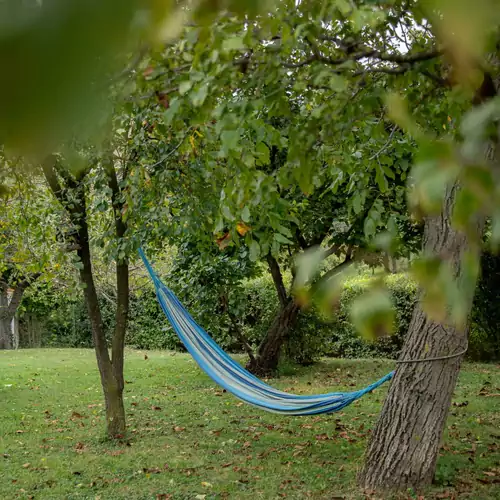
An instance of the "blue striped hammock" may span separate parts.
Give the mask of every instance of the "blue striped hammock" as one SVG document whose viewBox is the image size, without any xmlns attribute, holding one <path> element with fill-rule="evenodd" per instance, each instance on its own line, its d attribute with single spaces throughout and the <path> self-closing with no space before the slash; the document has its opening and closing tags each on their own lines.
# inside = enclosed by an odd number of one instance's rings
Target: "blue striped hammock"
<svg viewBox="0 0 500 500">
<path fill-rule="evenodd" d="M 295 395 L 278 390 L 265 383 L 246 370 L 223 350 L 194 320 L 175 295 L 168 287 L 161 282 L 142 250 L 138 250 L 154 284 L 158 300 L 165 314 L 181 341 L 200 367 L 212 380 L 232 394 L 243 401 L 267 411 L 281 414 L 296 415 L 310 415 L 335 412 L 340 410 L 378 387 L 393 377 L 394 372 L 389 373 L 377 381 L 363 389 L 351 392 L 336 392 L 314 395 Z"/>
</svg>

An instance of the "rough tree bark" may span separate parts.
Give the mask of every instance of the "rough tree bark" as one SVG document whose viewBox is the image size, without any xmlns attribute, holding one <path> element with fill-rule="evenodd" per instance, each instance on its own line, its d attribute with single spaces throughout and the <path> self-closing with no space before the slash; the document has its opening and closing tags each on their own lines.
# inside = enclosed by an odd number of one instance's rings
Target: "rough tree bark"
<svg viewBox="0 0 500 500">
<path fill-rule="evenodd" d="M 1 286 L 0 289 L 0 349 L 12 349 L 11 326 L 11 318 L 8 310 L 9 303 L 7 293 L 7 286 Z"/>
<path fill-rule="evenodd" d="M 248 363 L 247 368 L 253 373 L 261 376 L 268 375 L 276 371 L 279 361 L 282 347 L 287 337 L 297 323 L 301 307 L 295 302 L 293 298 L 290 298 L 285 306 L 281 307 L 265 337 L 264 341 L 259 346 L 256 357 Z"/>
<path fill-rule="evenodd" d="M 297 324 L 302 307 L 286 289 L 284 285 L 280 268 L 278 263 L 275 258 L 269 255 L 267 259 L 272 277 L 277 291 L 280 307 L 265 337 L 259 346 L 256 356 L 248 362 L 246 368 L 253 373 L 260 376 L 272 374 L 277 369 L 282 349 L 289 335 Z M 352 249 L 349 247 L 346 254 L 345 260 L 340 264 L 323 274 L 320 278 L 314 285 L 315 287 L 321 282 L 330 278 L 341 271 L 352 262 Z M 333 250 L 325 252 L 325 257 L 334 254 Z"/>
<path fill-rule="evenodd" d="M 127 259 L 119 259 L 116 264 L 117 296 L 115 327 L 111 344 L 111 357 L 109 352 L 93 274 L 89 237 L 85 191 L 83 178 L 76 179 L 64 174 L 65 188 L 61 186 L 56 170 L 57 158 L 49 157 L 42 166 L 45 177 L 52 192 L 67 211 L 76 230 L 75 246 L 82 265 L 80 269 L 80 280 L 84 287 L 84 296 L 91 325 L 92 335 L 105 401 L 107 432 L 109 438 L 122 438 L 126 429 L 126 422 L 123 400 L 124 378 L 123 374 L 125 334 L 127 326 L 129 302 L 129 276 Z M 121 207 L 119 187 L 114 168 L 111 162 L 107 167 L 108 179 L 112 194 L 112 203 L 114 212 L 116 235 L 119 240 L 124 237 L 126 226 L 121 217 Z"/>
<path fill-rule="evenodd" d="M 410 487 L 419 490 L 431 484 L 434 477 L 438 453 L 448 412 L 462 361 L 462 356 L 444 360 L 399 364 L 367 451 L 364 467 L 359 475 L 359 483 L 364 488 L 384 490 L 404 490 Z M 414 311 L 407 338 L 401 356 L 402 360 L 451 355 L 463 351 L 467 344 L 468 328 L 460 330 L 446 324 L 442 325 L 430 320 L 418 303 Z M 475 233 L 467 237 L 451 228 L 451 216 L 458 185 L 454 185 L 447 190 L 440 216 L 427 218 L 424 231 L 424 250 L 446 257 L 452 265 L 458 279 L 462 273 L 461 256 L 471 248 L 471 241 L 479 241 L 483 232 L 484 220 L 478 218 Z M 497 138 L 487 146 L 486 154 L 487 160 L 497 162 Z M 471 296 L 465 312 L 470 315 L 473 298 Z M 485 95 L 481 100 L 486 99 L 492 95 Z"/>
<path fill-rule="evenodd" d="M 277 370 L 282 347 L 287 337 L 297 323 L 301 307 L 295 301 L 293 297 L 289 296 L 284 285 L 280 267 L 274 256 L 268 255 L 267 259 L 269 267 L 277 292 L 278 297 L 280 304 L 280 308 L 271 325 L 265 337 L 259 346 L 255 357 L 251 358 L 246 367 L 251 372 L 257 375 L 263 376 L 271 374 Z"/>
<path fill-rule="evenodd" d="M 25 291 L 29 287 L 30 283 L 38 278 L 39 274 L 38 273 L 31 276 L 30 279 L 23 279 L 12 286 L 13 292 L 9 300 L 8 293 L 9 286 L 4 281 L 0 280 L 0 349 L 10 349 L 14 348 L 14 340 L 12 336 L 12 323 Z"/>
</svg>

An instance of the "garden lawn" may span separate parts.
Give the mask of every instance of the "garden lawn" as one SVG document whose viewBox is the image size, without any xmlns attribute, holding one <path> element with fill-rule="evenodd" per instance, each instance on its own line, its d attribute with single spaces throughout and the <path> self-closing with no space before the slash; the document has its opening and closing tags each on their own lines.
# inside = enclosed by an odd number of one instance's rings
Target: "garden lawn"
<svg viewBox="0 0 500 500">
<path fill-rule="evenodd" d="M 313 417 L 285 417 L 264 412 L 240 402 L 214 385 L 198 368 L 188 355 L 168 352 L 148 352 L 127 350 L 125 405 L 130 433 L 116 444 L 103 439 L 105 423 L 100 385 L 92 350 L 59 349 L 0 351 L 0 498 L 69 499 L 192 499 L 233 498 L 272 499 L 276 498 L 361 499 L 377 497 L 358 491 L 355 483 L 369 435 L 379 413 L 387 387 L 379 389 L 337 414 Z M 498 365 L 465 364 L 454 398 L 439 462 L 435 486 L 423 496 L 406 493 L 396 498 L 443 498 L 500 499 L 500 369 Z M 389 361 L 367 360 L 327 360 L 306 369 L 290 369 L 280 378 L 271 381 L 274 386 L 298 393 L 308 393 L 361 388 L 391 370 L 394 365 Z"/>
</svg>

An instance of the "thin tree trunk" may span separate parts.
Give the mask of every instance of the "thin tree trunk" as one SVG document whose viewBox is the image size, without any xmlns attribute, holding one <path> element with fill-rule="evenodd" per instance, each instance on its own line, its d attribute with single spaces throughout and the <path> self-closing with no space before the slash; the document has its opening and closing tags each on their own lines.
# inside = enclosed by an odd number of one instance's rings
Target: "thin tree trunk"
<svg viewBox="0 0 500 500">
<path fill-rule="evenodd" d="M 410 487 L 419 490 L 431 484 L 434 477 L 439 449 L 454 390 L 462 361 L 462 355 L 448 359 L 428 362 L 399 364 L 367 451 L 364 467 L 359 476 L 359 483 L 364 488 L 384 490 L 405 490 Z M 427 219 L 424 231 L 424 250 L 435 255 L 446 257 L 452 266 L 456 277 L 460 279 L 462 272 L 462 257 L 474 243 L 480 241 L 484 226 L 484 219 L 479 217 L 473 232 L 467 236 L 454 230 L 451 226 L 452 211 L 459 186 L 456 184 L 447 190 L 441 214 Z M 467 346 L 468 326 L 461 330 L 447 324 L 442 325 L 430 320 L 423 311 L 419 302 L 415 308 L 406 341 L 401 356 L 401 360 L 443 356 L 460 353 Z M 494 164 L 498 164 L 496 138 L 487 145 L 485 158 Z M 473 300 L 471 293 L 464 312 L 469 318 Z M 489 93 L 481 96 L 481 102 L 493 95 Z M 483 84 L 479 92 L 485 89 L 489 92 L 490 86 Z M 492 79 L 485 75 L 485 82 Z"/>
<path fill-rule="evenodd" d="M 116 265 L 117 295 L 117 300 L 115 320 L 115 327 L 112 344 L 112 363 L 114 376 L 117 383 L 120 396 L 120 400 L 123 408 L 122 395 L 124 387 L 124 357 L 125 337 L 127 328 L 129 309 L 129 267 L 127 258 L 118 258 Z M 112 200 L 115 223 L 116 236 L 119 242 L 124 238 L 127 228 L 126 224 L 123 220 L 122 215 L 123 205 L 118 180 L 114 166 L 112 156 L 109 156 L 107 166 L 108 180 L 112 193 Z"/>
<path fill-rule="evenodd" d="M 84 292 L 91 328 L 96 357 L 105 399 L 107 433 L 109 437 L 114 438 L 121 436 L 125 433 L 125 414 L 123 402 L 123 373 L 113 366 L 109 353 L 94 281 L 92 268 L 85 208 L 83 206 L 83 215 L 80 222 L 79 237 L 79 248 L 78 253 L 83 265 L 80 271 L 80 279 L 85 286 Z M 123 356 L 121 366 L 123 370 Z"/>
<path fill-rule="evenodd" d="M 15 350 L 19 349 L 20 342 L 19 323 L 19 318 L 17 314 L 15 314 L 11 322 L 12 332 L 12 345 Z"/>
<path fill-rule="evenodd" d="M 279 361 L 282 348 L 290 334 L 297 324 L 302 307 L 294 299 L 285 289 L 281 272 L 278 262 L 270 254 L 267 258 L 270 270 L 275 286 L 280 304 L 280 308 L 269 329 L 259 347 L 257 352 L 257 356 L 249 361 L 246 368 L 253 373 L 261 376 L 270 374 L 276 371 Z M 338 274 L 351 264 L 352 260 L 352 248 L 348 247 L 344 261 L 322 275 L 312 286 L 313 289 L 323 282 Z M 335 252 L 332 252 L 325 255 L 330 255 Z"/>
</svg>

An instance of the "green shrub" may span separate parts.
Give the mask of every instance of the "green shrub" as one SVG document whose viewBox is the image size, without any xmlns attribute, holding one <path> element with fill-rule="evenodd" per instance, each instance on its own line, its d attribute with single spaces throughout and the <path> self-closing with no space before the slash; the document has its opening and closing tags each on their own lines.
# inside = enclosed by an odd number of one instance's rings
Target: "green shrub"
<svg viewBox="0 0 500 500">
<path fill-rule="evenodd" d="M 341 296 L 338 310 L 331 324 L 331 334 L 328 347 L 328 354 L 335 357 L 355 358 L 368 357 L 384 357 L 395 358 L 402 347 L 411 318 L 416 298 L 416 286 L 406 275 L 401 274 L 397 275 L 389 275 L 385 281 L 396 311 L 396 322 L 394 334 L 380 338 L 376 341 L 371 342 L 360 337 L 352 325 L 350 318 L 350 307 L 353 301 L 369 288 L 369 278 L 365 276 L 360 276 L 346 282 Z"/>
<path fill-rule="evenodd" d="M 137 349 L 160 349 L 181 350 L 183 347 L 175 332 L 166 319 L 157 300 L 153 285 L 135 294 L 131 294 L 130 301 L 129 322 L 126 339 L 126 344 Z"/>
<path fill-rule="evenodd" d="M 476 290 L 475 298 L 471 318 L 471 328 L 469 340 L 469 349 L 468 354 L 471 359 L 477 361 L 491 361 L 500 359 L 500 256 L 487 252 L 482 255 L 481 264 L 481 273 Z"/>
<path fill-rule="evenodd" d="M 383 357 L 396 358 L 402 346 L 411 318 L 417 294 L 416 285 L 405 275 L 390 275 L 385 280 L 396 310 L 395 334 L 373 342 L 367 341 L 358 335 L 350 321 L 350 304 L 369 287 L 370 275 L 364 274 L 346 281 L 334 319 L 323 321 L 314 310 L 303 311 L 295 329 L 291 333 L 284 347 L 285 359 L 302 364 L 309 364 L 321 356 L 329 356 L 349 358 Z M 44 319 L 42 342 L 46 346 L 91 347 L 92 337 L 83 297 L 70 297 L 47 286 L 31 289 L 23 302 L 24 309 Z M 220 268 L 216 265 L 205 278 L 209 286 L 186 281 L 187 275 L 179 272 L 178 279 L 169 281 L 183 303 L 193 316 L 223 348 L 231 352 L 242 352 L 242 346 L 234 335 L 234 323 L 221 308 L 220 299 L 221 288 L 213 285 L 220 277 Z M 235 315 L 244 336 L 255 349 L 266 334 L 279 308 L 278 300 L 271 276 L 265 273 L 260 276 L 231 283 L 229 290 L 229 306 Z M 469 358 L 476 360 L 493 360 L 499 358 L 500 345 L 499 330 L 495 326 L 500 323 L 500 292 L 495 295 L 491 291 L 500 280 L 500 265 L 490 259 L 484 262 L 483 277 L 478 287 L 472 319 L 469 347 Z M 129 326 L 126 339 L 127 345 L 142 349 L 184 349 L 160 308 L 152 284 L 148 286 L 137 292 L 131 293 Z M 109 300 L 100 299 L 105 329 L 111 334 L 114 324 L 114 308 Z M 106 295 L 112 296 L 111 289 Z"/>
</svg>

